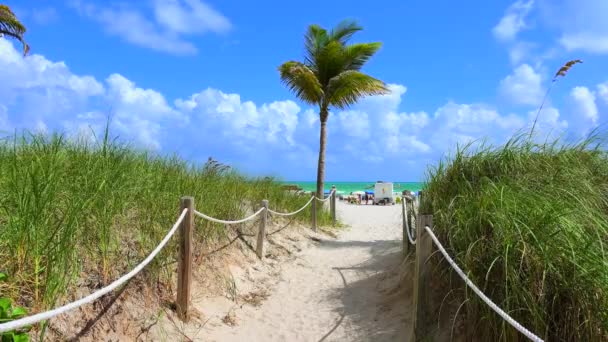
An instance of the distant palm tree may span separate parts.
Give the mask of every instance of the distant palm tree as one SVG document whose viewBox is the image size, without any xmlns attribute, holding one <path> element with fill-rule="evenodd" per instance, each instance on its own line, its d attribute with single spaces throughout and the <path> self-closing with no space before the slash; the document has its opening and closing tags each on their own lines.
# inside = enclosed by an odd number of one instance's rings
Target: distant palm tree
<svg viewBox="0 0 608 342">
<path fill-rule="evenodd" d="M 305 53 L 304 62 L 290 61 L 286 62 L 279 67 L 281 80 L 293 91 L 298 98 L 307 103 L 319 106 L 320 126 L 320 144 L 317 175 L 317 195 L 323 197 L 325 169 L 325 158 L 327 134 L 326 129 L 330 106 L 343 109 L 355 103 L 363 96 L 385 94 L 389 91 L 383 82 L 359 71 L 362 67 L 381 47 L 381 43 L 360 43 L 347 45 L 348 41 L 354 34 L 363 29 L 354 21 L 347 20 L 342 22 L 329 32 L 318 25 L 310 25 L 305 36 Z"/>
<path fill-rule="evenodd" d="M 13 38 L 18 40 L 22 43 L 23 47 L 23 52 L 24 56 L 28 53 L 29 49 L 29 45 L 24 41 L 23 36 L 26 31 L 25 26 L 17 19 L 15 15 L 7 5 L 0 4 L 0 37 L 5 35 Z"/>
</svg>

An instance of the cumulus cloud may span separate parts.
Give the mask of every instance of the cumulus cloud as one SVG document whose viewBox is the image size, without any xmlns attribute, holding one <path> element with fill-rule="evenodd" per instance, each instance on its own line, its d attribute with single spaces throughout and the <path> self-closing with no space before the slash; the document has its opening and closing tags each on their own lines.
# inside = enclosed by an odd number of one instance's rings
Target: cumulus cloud
<svg viewBox="0 0 608 342">
<path fill-rule="evenodd" d="M 100 23 L 108 34 L 115 35 L 131 43 L 142 47 L 177 55 L 191 55 L 197 53 L 197 48 L 183 37 L 184 34 L 201 34 L 209 31 L 219 33 L 228 31 L 231 27 L 230 21 L 210 6 L 199 0 L 157 0 L 153 2 L 154 21 L 140 9 L 131 4 L 110 5 L 101 7 L 94 4 L 78 0 L 72 0 L 69 4 L 82 15 Z"/>
<path fill-rule="evenodd" d="M 450 150 L 454 148 L 457 144 L 465 144 L 485 137 L 494 139 L 498 144 L 507 137 L 523 127 L 524 121 L 515 114 L 501 115 L 496 109 L 485 104 L 476 103 L 470 104 L 461 104 L 450 101 L 435 112 L 433 118 L 433 123 L 427 130 L 431 135 L 431 141 L 434 147 L 441 151 Z"/>
<path fill-rule="evenodd" d="M 222 128 L 222 133 L 228 136 L 237 136 L 254 141 L 259 140 L 268 142 L 294 145 L 293 135 L 298 123 L 298 115 L 300 108 L 296 103 L 290 100 L 282 101 L 276 101 L 258 106 L 251 101 L 242 101 L 239 94 L 226 94 L 219 90 L 209 88 L 184 99 L 175 100 L 176 107 L 183 112 L 188 114 L 193 120 L 209 129 Z"/>
<path fill-rule="evenodd" d="M 606 19 L 606 13 L 608 13 L 608 2 L 603 0 L 539 0 L 540 9 L 544 20 L 548 26 L 559 31 L 561 36 L 559 40 L 560 44 L 569 51 L 583 51 L 591 53 L 602 54 L 608 53 L 608 22 Z"/>
<path fill-rule="evenodd" d="M 528 27 L 525 20 L 534 4 L 534 0 L 525 1 L 521 0 L 518 0 L 509 7 L 506 12 L 497 25 L 493 28 L 492 32 L 497 39 L 504 41 L 511 41 L 515 39 L 518 33 Z"/>
<path fill-rule="evenodd" d="M 567 50 L 571 51 L 575 50 L 579 50 L 591 53 L 603 54 L 608 53 L 608 34 L 601 34 L 595 33 L 583 32 L 581 33 L 569 34 L 565 34 L 560 38 L 560 42 Z"/>
<path fill-rule="evenodd" d="M 532 110 L 528 112 L 528 118 L 530 122 L 533 122 L 536 117 L 537 119 L 535 130 L 535 134 L 538 139 L 545 140 L 559 137 L 569 126 L 569 122 L 561 116 L 558 109 L 550 105 L 543 107 L 540 113 L 536 110 Z"/>
<path fill-rule="evenodd" d="M 195 33 L 201 33 L 209 31 L 220 33 L 228 31 L 231 27 L 230 21 L 220 13 L 207 4 L 198 0 L 154 0 L 154 13 L 157 22 L 171 32 L 192 34 Z"/>
<path fill-rule="evenodd" d="M 598 109 L 596 103 L 596 98 L 594 93 L 590 91 L 587 87 L 577 86 L 571 90 L 570 95 L 571 98 L 575 107 L 575 111 L 584 118 L 592 122 L 590 123 L 596 124 L 599 118 L 598 115 Z"/>
<path fill-rule="evenodd" d="M 316 108 L 302 108 L 292 100 L 279 100 L 267 103 L 257 103 L 244 99 L 240 95 L 210 88 L 169 101 L 160 91 L 143 87 L 130 80 L 127 76 L 115 73 L 100 81 L 91 76 L 73 74 L 63 62 L 54 62 L 36 54 L 23 58 L 10 42 L 0 38 L 0 67 L 5 73 L 5 81 L 0 84 L 0 131 L 21 128 L 46 132 L 58 130 L 68 131 L 71 138 L 94 141 L 106 124 L 107 114 L 111 114 L 111 133 L 137 146 L 153 149 L 162 153 L 177 153 L 188 160 L 204 162 L 208 156 L 214 156 L 242 170 L 255 174 L 275 174 L 279 172 L 301 179 L 310 179 L 315 172 L 319 139 L 319 123 Z M 430 114 L 422 110 L 403 110 L 407 88 L 399 84 L 389 84 L 390 94 L 365 98 L 348 110 L 331 112 L 328 125 L 327 163 L 343 171 L 345 165 L 362 163 L 356 174 L 385 173 L 388 166 L 392 169 L 409 166 L 408 162 L 421 163 L 434 159 L 457 144 L 489 136 L 497 142 L 523 126 L 525 120 L 513 114 L 504 115 L 489 105 L 449 102 Z M 558 112 L 550 108 L 541 115 L 543 122 L 563 123 Z"/>
<path fill-rule="evenodd" d="M 522 64 L 516 68 L 512 74 L 505 77 L 499 84 L 499 93 L 509 101 L 515 104 L 528 105 L 539 105 L 543 95 L 543 88 L 541 84 L 542 80 L 541 75 L 534 70 L 529 64 Z"/>
<path fill-rule="evenodd" d="M 515 42 L 509 49 L 509 56 L 510 60 L 513 65 L 519 65 L 523 61 L 529 57 L 536 46 L 535 44 L 527 42 Z"/>
<path fill-rule="evenodd" d="M 608 105 L 608 82 L 604 82 L 606 83 L 599 84 L 597 87 L 597 89 L 598 97 L 602 100 L 603 100 L 606 105 Z"/>
<path fill-rule="evenodd" d="M 370 135 L 370 124 L 367 113 L 358 111 L 343 111 L 338 114 L 338 118 L 343 129 L 346 135 L 357 138 L 363 138 L 367 139 Z"/>
</svg>

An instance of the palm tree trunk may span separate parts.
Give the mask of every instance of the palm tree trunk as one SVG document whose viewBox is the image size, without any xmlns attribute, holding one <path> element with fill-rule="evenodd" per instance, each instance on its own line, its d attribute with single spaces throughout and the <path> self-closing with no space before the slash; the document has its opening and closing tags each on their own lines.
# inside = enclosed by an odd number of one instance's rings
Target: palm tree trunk
<svg viewBox="0 0 608 342">
<path fill-rule="evenodd" d="M 320 116 L 320 143 L 318 164 L 317 175 L 317 195 L 319 198 L 323 198 L 324 192 L 325 162 L 325 158 L 327 138 L 327 133 L 326 128 L 328 112 L 327 109 L 321 109 Z"/>
</svg>

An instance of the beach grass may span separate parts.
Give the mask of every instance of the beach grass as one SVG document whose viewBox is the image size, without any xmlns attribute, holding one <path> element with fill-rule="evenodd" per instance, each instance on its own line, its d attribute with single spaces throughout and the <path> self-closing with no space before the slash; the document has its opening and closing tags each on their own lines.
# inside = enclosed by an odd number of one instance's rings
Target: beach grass
<svg viewBox="0 0 608 342">
<path fill-rule="evenodd" d="M 433 214 L 434 231 L 456 261 L 483 292 L 520 323 L 547 341 L 608 341 L 608 220 L 608 164 L 605 135 L 595 132 L 583 141 L 569 142 L 559 139 L 543 143 L 534 143 L 524 134 L 515 136 L 502 147 L 467 145 L 429 170 L 420 212 Z M 495 313 L 461 282 L 452 280 L 451 284 L 461 296 L 463 306 L 461 312 L 482 341 L 517 341 L 526 339 Z M 442 268 L 448 273 L 448 264 L 436 258 Z"/>
<path fill-rule="evenodd" d="M 0 142 L 0 270 L 10 275 L 9 281 L 0 284 L 0 295 L 9 297 L 34 312 L 50 308 L 64 301 L 62 297 L 80 283 L 97 289 L 130 270 L 154 249 L 178 218 L 180 196 L 194 196 L 197 210 L 211 216 L 227 220 L 243 218 L 259 208 L 263 199 L 269 200 L 271 209 L 285 212 L 299 209 L 310 198 L 285 192 L 279 183 L 270 178 L 249 178 L 215 161 L 210 161 L 202 166 L 194 166 L 176 157 L 163 157 L 135 149 L 111 139 L 107 130 L 94 144 L 83 139 L 70 139 L 64 134 L 43 135 L 26 133 L 9 137 Z M 148 280 L 166 281 L 176 272 L 177 238 L 173 238 L 170 243 L 144 271 Z M 194 235 L 197 243 L 227 239 L 229 232 L 226 226 L 196 219 Z M 307 208 L 294 219 L 309 224 L 311 212 Z M 318 219 L 320 225 L 330 225 L 330 215 L 324 212 Z"/>
</svg>

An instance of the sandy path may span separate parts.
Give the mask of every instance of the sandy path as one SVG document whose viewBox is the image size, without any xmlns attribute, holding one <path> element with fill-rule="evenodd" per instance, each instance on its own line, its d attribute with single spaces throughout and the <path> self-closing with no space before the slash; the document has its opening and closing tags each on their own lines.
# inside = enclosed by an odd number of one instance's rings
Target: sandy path
<svg viewBox="0 0 608 342">
<path fill-rule="evenodd" d="M 343 230 L 337 239 L 325 238 L 318 245 L 302 250 L 295 259 L 281 266 L 281 271 L 269 297 L 259 307 L 245 305 L 236 312 L 238 324 L 234 326 L 220 325 L 205 328 L 201 338 L 214 341 L 391 341 L 404 340 L 409 305 L 403 295 L 395 292 L 398 281 L 398 268 L 401 258 L 400 206 L 349 205 L 339 202 L 337 206 L 339 219 L 351 227 Z"/>
</svg>

